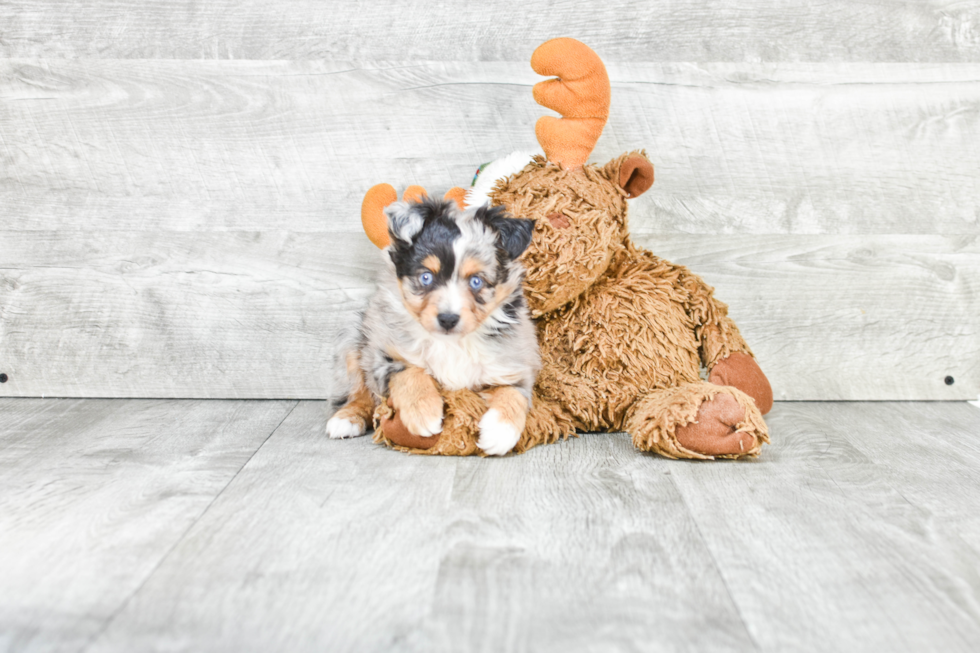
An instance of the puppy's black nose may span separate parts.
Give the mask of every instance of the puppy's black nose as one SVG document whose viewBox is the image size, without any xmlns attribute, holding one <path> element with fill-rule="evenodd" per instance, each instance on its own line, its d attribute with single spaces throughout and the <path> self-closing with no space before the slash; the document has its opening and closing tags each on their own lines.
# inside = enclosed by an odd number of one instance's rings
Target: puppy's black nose
<svg viewBox="0 0 980 653">
<path fill-rule="evenodd" d="M 460 317 L 458 314 L 448 313 L 441 313 L 437 315 L 437 320 L 440 326 L 447 331 L 451 330 L 458 324 Z"/>
</svg>

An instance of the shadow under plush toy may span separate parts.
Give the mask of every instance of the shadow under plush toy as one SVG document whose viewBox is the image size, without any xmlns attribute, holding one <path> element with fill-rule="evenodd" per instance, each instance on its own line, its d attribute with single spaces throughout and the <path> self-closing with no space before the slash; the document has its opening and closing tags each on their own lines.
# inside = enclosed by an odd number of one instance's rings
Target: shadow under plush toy
<svg viewBox="0 0 980 653">
<path fill-rule="evenodd" d="M 769 434 L 762 416 L 772 407 L 772 389 L 723 304 L 713 297 L 713 289 L 683 266 L 671 264 L 634 245 L 627 230 L 627 201 L 647 191 L 653 183 L 653 166 L 642 151 L 625 154 L 602 166 L 586 163 L 608 117 L 610 84 L 602 60 L 589 48 L 575 39 L 557 38 L 539 46 L 530 60 L 536 73 L 556 77 L 534 86 L 534 100 L 564 117 L 541 117 L 535 130 L 546 157 L 515 154 L 485 166 L 469 192 L 456 188 L 446 194 L 460 203 L 502 205 L 513 215 L 537 220 L 532 242 L 522 258 L 527 270 L 525 295 L 536 322 L 543 366 L 535 387 L 532 409 L 515 453 L 562 439 L 577 431 L 628 431 L 638 449 L 674 458 L 733 458 L 758 455 Z M 382 402 L 376 413 L 376 440 L 417 454 L 466 455 L 478 453 L 479 421 L 488 408 L 480 394 L 465 390 L 444 393 L 443 432 L 426 438 L 408 432 L 389 405 Z M 363 200 L 362 217 L 367 234 L 379 248 L 389 245 L 383 208 L 397 198 L 394 188 L 383 183 L 371 189 Z M 405 193 L 417 196 L 425 191 L 414 186 Z M 708 372 L 707 382 L 699 378 L 702 365 Z"/>
</svg>

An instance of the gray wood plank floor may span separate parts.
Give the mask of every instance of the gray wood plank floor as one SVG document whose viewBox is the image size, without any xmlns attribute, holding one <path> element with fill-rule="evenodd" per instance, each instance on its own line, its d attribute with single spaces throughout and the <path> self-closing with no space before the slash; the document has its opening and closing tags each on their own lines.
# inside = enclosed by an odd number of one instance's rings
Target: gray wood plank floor
<svg viewBox="0 0 980 653">
<path fill-rule="evenodd" d="M 774 441 L 759 460 L 733 463 L 681 463 L 636 453 L 624 434 L 590 435 L 501 460 L 415 458 L 360 440 L 332 442 L 321 435 L 326 413 L 323 402 L 2 399 L 0 408 L 0 651 L 255 650 L 569 651 L 574 650 L 976 650 L 980 642 L 980 410 L 965 403 L 778 403 L 769 419 Z"/>
</svg>

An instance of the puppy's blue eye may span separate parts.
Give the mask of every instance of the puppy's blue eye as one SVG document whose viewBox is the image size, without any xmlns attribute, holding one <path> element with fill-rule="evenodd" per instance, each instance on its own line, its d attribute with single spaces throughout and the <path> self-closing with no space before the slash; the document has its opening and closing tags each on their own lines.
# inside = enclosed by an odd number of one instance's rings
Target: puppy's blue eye
<svg viewBox="0 0 980 653">
<path fill-rule="evenodd" d="M 427 286 L 431 285 L 434 279 L 432 272 L 423 272 L 419 277 L 419 281 L 423 286 Z"/>
<path fill-rule="evenodd" d="M 483 286 L 484 282 L 482 278 L 478 276 L 472 276 L 469 281 L 469 286 L 472 290 L 476 291 L 480 290 Z"/>
</svg>

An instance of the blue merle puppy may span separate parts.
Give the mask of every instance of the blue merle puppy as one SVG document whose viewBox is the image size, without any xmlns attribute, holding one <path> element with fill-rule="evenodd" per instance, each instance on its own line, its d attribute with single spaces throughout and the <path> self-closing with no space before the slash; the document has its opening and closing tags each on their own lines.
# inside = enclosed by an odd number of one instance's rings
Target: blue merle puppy
<svg viewBox="0 0 980 653">
<path fill-rule="evenodd" d="M 540 362 L 535 329 L 523 296 L 524 269 L 518 258 L 530 243 L 534 221 L 512 217 L 501 207 L 482 207 L 462 211 L 453 202 L 425 199 L 420 202 L 396 202 L 385 209 L 391 243 L 383 252 L 386 265 L 353 342 L 343 351 L 345 374 L 342 406 L 327 423 L 327 434 L 334 439 L 364 435 L 379 401 L 388 395 L 408 431 L 427 438 L 442 431 L 443 403 L 438 388 L 481 391 L 489 406 L 480 423 L 479 447 L 488 455 L 504 455 L 516 445 L 523 431 Z"/>
</svg>

